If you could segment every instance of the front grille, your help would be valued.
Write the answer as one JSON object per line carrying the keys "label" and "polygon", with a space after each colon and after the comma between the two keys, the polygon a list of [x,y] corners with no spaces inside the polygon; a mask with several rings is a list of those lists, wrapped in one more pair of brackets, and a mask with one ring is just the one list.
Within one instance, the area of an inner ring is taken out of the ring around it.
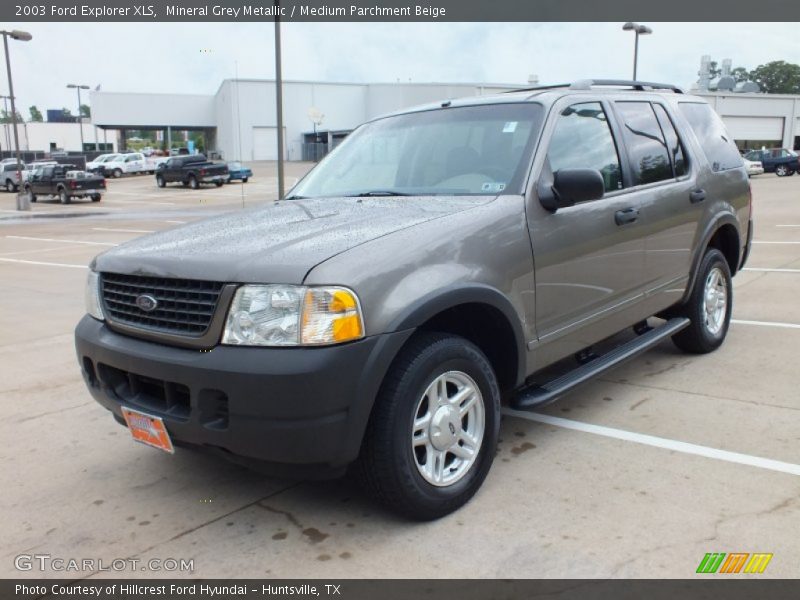
{"label": "front grille", "polygon": [[[201,336],[207,331],[215,313],[223,283],[191,280],[102,273],[102,295],[107,313],[113,321],[138,328],[165,333],[188,336]],[[157,302],[157,307],[149,313],[138,306],[136,300],[142,295],[152,296]]]}

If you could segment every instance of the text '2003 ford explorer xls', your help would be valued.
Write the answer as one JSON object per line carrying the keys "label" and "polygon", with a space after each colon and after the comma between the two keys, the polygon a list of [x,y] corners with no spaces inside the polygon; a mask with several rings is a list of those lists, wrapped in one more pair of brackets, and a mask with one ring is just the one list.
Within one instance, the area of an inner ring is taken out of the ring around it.
{"label": "text '2003 ford explorer xls'", "polygon": [[[707,353],[723,343],[731,316],[732,277],[745,263],[752,231],[749,182],[738,151],[709,105],[670,86],[637,82],[582,81],[571,85],[444,102],[373,120],[360,128],[297,184],[287,199],[143,237],[100,255],[93,261],[87,287],[88,314],[76,329],[77,353],[89,391],[139,440],[172,452],[174,444],[206,448],[298,477],[341,473],[352,463],[368,489],[394,509],[421,520],[439,517],[464,504],[482,484],[496,454],[501,400],[522,411],[550,402],[584,381],[670,337],[687,352]],[[538,373],[551,366],[560,373],[546,380]],[[595,351],[612,337],[618,342],[605,352]]]}

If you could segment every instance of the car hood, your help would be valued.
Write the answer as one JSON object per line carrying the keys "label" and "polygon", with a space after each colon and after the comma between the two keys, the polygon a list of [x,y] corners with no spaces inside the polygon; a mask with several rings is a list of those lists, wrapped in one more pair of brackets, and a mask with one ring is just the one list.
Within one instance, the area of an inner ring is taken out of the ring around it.
{"label": "car hood", "polygon": [[430,197],[352,198],[325,198],[302,200],[286,200],[253,209],[237,211],[170,230],[141,237],[98,256],[92,263],[92,269],[103,272],[233,282],[300,284],[313,267],[329,258],[366,242],[418,224],[466,210],[491,201],[494,197],[479,196]]}

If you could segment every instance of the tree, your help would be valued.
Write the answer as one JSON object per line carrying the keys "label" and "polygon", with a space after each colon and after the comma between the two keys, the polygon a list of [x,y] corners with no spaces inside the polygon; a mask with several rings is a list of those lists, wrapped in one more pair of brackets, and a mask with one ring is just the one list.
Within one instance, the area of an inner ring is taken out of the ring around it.
{"label": "tree", "polygon": [[743,67],[737,67],[731,70],[731,75],[737,83],[741,82],[745,82],[750,80],[750,73]]}
{"label": "tree", "polygon": [[69,108],[63,107],[62,109],[62,113],[64,117],[71,117],[73,116],[70,109]]}
{"label": "tree", "polygon": [[774,94],[800,94],[800,65],[781,61],[773,61],[763,65],[760,65],[750,73],[751,79],[760,85],[762,92]]}
{"label": "tree", "polygon": [[30,117],[30,122],[43,122],[43,115],[35,104],[29,107]]}
{"label": "tree", "polygon": [[80,116],[86,118],[90,118],[91,116],[91,110],[89,106],[85,104],[81,104],[80,107]]}
{"label": "tree", "polygon": [[21,114],[17,110],[16,115],[16,119],[12,118],[10,111],[4,110],[0,110],[0,123],[10,123],[14,122],[15,119],[18,124],[24,121]]}

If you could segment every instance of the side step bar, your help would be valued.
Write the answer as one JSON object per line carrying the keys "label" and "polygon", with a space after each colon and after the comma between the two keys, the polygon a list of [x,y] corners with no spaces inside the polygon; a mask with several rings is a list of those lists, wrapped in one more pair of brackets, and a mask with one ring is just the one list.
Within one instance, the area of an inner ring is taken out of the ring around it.
{"label": "side step bar", "polygon": [[524,388],[511,401],[511,408],[518,410],[528,410],[554,401],[579,385],[616,366],[648,350],[662,341],[680,331],[690,324],[690,320],[685,318],[674,318],[668,320],[664,325],[648,331],[602,355],[543,385],[534,385]]}

